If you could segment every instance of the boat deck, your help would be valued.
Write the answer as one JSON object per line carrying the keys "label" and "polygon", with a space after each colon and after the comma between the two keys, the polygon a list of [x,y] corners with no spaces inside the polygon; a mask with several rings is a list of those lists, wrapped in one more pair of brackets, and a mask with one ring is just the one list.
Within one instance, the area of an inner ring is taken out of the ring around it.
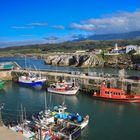
{"label": "boat deck", "polygon": [[23,135],[15,132],[5,127],[0,127],[0,140],[29,140],[27,138],[23,137]]}

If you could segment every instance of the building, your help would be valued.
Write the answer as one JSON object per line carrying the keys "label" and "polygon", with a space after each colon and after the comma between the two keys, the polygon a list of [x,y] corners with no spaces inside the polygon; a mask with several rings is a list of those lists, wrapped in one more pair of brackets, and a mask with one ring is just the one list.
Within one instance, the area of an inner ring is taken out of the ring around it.
{"label": "building", "polygon": [[114,51],[118,51],[118,44],[116,43],[115,42]]}
{"label": "building", "polygon": [[111,48],[113,49],[109,52],[112,54],[118,55],[121,54],[125,54],[126,52],[126,47],[122,46],[118,46],[118,44],[116,42],[114,48]]}
{"label": "building", "polygon": [[133,50],[137,51],[138,46],[136,45],[127,45],[126,48],[126,53],[128,53]]}
{"label": "building", "polygon": [[92,52],[95,54],[101,54],[102,50],[100,49],[94,49]]}
{"label": "building", "polygon": [[140,54],[140,46],[137,46],[137,48],[136,53],[139,54]]}
{"label": "building", "polygon": [[85,50],[78,50],[74,53],[85,53],[87,51]]}
{"label": "building", "polygon": [[121,54],[125,54],[126,52],[126,48],[122,48],[118,50],[118,53]]}

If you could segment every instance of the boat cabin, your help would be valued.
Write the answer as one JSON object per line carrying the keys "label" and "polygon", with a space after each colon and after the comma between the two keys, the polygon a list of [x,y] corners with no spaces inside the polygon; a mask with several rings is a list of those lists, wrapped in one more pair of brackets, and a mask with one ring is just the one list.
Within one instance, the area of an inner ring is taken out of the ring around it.
{"label": "boat cabin", "polygon": [[100,95],[113,96],[122,96],[127,94],[122,90],[121,89],[109,88],[105,87],[105,83],[103,82],[101,86],[100,93]]}

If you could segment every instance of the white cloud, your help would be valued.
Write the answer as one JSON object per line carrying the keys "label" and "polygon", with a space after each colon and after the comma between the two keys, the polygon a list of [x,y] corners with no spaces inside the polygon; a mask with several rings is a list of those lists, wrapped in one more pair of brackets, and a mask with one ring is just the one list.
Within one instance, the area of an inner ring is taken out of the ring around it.
{"label": "white cloud", "polygon": [[50,26],[50,28],[60,29],[64,29],[65,27],[61,25],[56,25],[54,26]]}
{"label": "white cloud", "polygon": [[13,29],[32,29],[34,27],[30,26],[12,26]]}
{"label": "white cloud", "polygon": [[27,24],[23,26],[13,26],[10,28],[17,29],[31,29],[37,26],[48,26],[48,23],[46,22],[32,22],[34,23]]}
{"label": "white cloud", "polygon": [[19,36],[28,37],[32,37],[36,35],[34,34],[23,34]]}
{"label": "white cloud", "polygon": [[95,29],[95,25],[91,24],[82,24],[72,23],[70,26],[70,28],[73,28],[87,31],[91,31]]}
{"label": "white cloud", "polygon": [[32,39],[30,40],[20,41],[16,41],[4,42],[0,42],[0,48],[8,47],[13,46],[18,46],[27,45],[40,44],[44,44],[48,42],[44,39]]}
{"label": "white cloud", "polygon": [[116,33],[127,32],[140,30],[140,11],[135,11],[137,12],[124,12],[110,15],[109,17],[99,18],[93,18],[86,20],[82,21],[79,23],[72,23],[70,26],[71,28],[81,30],[92,32],[97,34],[108,33]]}
{"label": "white cloud", "polygon": [[58,40],[59,38],[55,36],[50,36],[43,39],[45,39],[48,41],[51,40],[55,41],[53,40]]}
{"label": "white cloud", "polygon": [[46,22],[34,22],[27,25],[31,26],[48,26],[48,23]]}

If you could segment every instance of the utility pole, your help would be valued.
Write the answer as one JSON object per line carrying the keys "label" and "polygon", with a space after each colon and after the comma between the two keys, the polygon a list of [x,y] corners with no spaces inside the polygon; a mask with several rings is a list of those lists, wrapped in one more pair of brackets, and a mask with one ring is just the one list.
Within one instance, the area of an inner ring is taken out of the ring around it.
{"label": "utility pole", "polygon": [[4,107],[4,104],[1,104],[0,109],[0,126],[4,125],[3,124],[2,117],[2,112],[1,112]]}

